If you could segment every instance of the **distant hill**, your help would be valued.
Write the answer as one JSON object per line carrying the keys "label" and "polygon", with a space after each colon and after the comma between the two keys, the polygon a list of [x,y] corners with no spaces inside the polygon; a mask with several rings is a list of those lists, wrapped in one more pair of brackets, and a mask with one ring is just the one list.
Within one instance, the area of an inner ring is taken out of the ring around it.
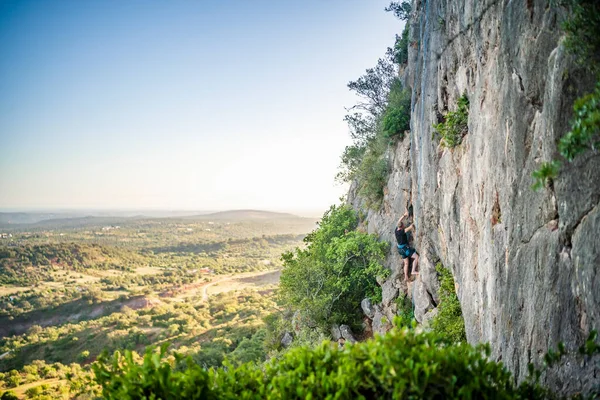
{"label": "distant hill", "polygon": [[208,214],[186,217],[189,218],[207,220],[262,220],[285,219],[300,219],[302,218],[292,214],[258,210],[228,210],[230,211],[225,211]]}
{"label": "distant hill", "polygon": [[10,228],[21,230],[26,229],[47,229],[51,228],[56,229],[78,228],[91,226],[114,225],[120,225],[127,221],[139,219],[139,217],[124,218],[120,217],[99,217],[89,216],[65,218],[62,215],[61,218],[53,218],[32,222],[22,222],[18,223],[10,222],[4,222],[0,221],[0,229],[4,228],[10,230]]}
{"label": "distant hill", "polygon": [[85,216],[85,214],[81,214],[54,212],[0,212],[0,226],[24,224],[31,224],[45,220],[61,218],[72,218]]}
{"label": "distant hill", "polygon": [[48,229],[67,229],[111,225],[122,225],[143,220],[152,221],[160,220],[175,221],[209,221],[213,220],[240,221],[274,221],[295,220],[299,221],[308,219],[293,214],[258,210],[231,210],[207,214],[201,213],[192,215],[181,212],[165,212],[159,217],[142,214],[124,216],[111,215],[79,215],[67,213],[36,213],[20,212],[0,213],[0,230],[13,231]]}

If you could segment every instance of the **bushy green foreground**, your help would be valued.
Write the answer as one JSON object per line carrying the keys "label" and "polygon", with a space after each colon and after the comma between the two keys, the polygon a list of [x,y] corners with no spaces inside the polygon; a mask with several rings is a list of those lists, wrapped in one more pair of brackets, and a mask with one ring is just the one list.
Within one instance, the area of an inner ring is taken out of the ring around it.
{"label": "bushy green foreground", "polygon": [[94,368],[97,382],[102,385],[104,398],[121,400],[148,399],[311,399],[321,398],[338,399],[369,399],[374,398],[415,399],[452,398],[531,399],[542,398],[545,392],[528,384],[516,386],[510,373],[500,364],[486,359],[488,347],[473,347],[467,344],[453,344],[435,334],[417,334],[409,329],[391,331],[386,335],[339,350],[336,345],[326,342],[314,349],[302,348],[292,349],[281,358],[261,366],[246,364],[239,367],[205,370],[190,362],[181,370],[163,359],[165,348],[159,353],[148,351],[141,365],[137,363],[131,353],[116,354],[110,359],[103,359]]}

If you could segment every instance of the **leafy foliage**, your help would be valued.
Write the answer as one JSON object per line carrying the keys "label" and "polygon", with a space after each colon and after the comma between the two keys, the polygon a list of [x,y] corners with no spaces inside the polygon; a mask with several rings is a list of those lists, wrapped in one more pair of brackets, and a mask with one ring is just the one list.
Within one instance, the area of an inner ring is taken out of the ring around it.
{"label": "leafy foliage", "polygon": [[440,292],[439,290],[440,303],[438,306],[438,313],[432,322],[432,327],[433,331],[447,338],[452,342],[466,342],[466,335],[464,321],[462,315],[461,306],[455,291],[454,280],[449,270],[439,264],[435,266],[440,280]]}
{"label": "leafy foliage", "polygon": [[533,172],[534,184],[532,185],[532,189],[537,190],[542,188],[558,175],[558,172],[560,168],[560,162],[556,161],[552,161],[548,162],[543,162],[539,169]]}
{"label": "leafy foliage", "polygon": [[[578,155],[590,149],[595,150],[600,144],[600,81],[596,86],[595,91],[576,100],[574,107],[574,117],[571,123],[571,130],[561,138],[558,144],[559,154],[565,159],[570,162],[574,160]],[[558,159],[547,162],[543,162],[539,168],[532,173],[534,180],[532,187],[535,190],[541,189],[553,179],[557,177],[561,167],[561,163]]]}
{"label": "leafy foliage", "polygon": [[600,3],[595,0],[563,0],[558,3],[568,10],[568,17],[563,24],[563,29],[566,34],[565,46],[570,52],[576,56],[578,63],[594,72],[599,72],[600,64]]}
{"label": "leafy foliage", "polygon": [[577,100],[574,105],[574,118],[571,125],[571,129],[559,142],[558,148],[561,155],[570,162],[579,154],[589,149],[596,149],[600,144],[600,81],[596,86],[595,91]]}
{"label": "leafy foliage", "polygon": [[398,327],[412,327],[414,321],[415,321],[413,308],[412,303],[406,294],[400,296],[396,299],[397,309],[397,316],[394,320],[394,325]]}
{"label": "leafy foliage", "polygon": [[598,338],[598,333],[596,330],[592,330],[583,346],[581,346],[579,350],[580,354],[584,355],[591,356],[595,354],[600,354],[600,344],[597,342]]}
{"label": "leafy foliage", "polygon": [[451,148],[461,144],[462,138],[468,131],[468,123],[469,101],[465,93],[464,95],[459,98],[457,105],[457,110],[449,112],[444,116],[444,122],[434,125],[434,130],[442,136],[441,144],[446,147]]}
{"label": "leafy foliage", "polygon": [[393,85],[388,97],[388,105],[382,119],[382,131],[384,136],[390,138],[399,135],[401,139],[405,131],[410,130],[411,98],[411,93],[403,87],[399,80],[396,80]]}
{"label": "leafy foliage", "polygon": [[352,91],[356,93],[362,100],[350,109],[352,109],[364,112],[374,117],[381,115],[385,111],[388,100],[388,95],[396,79],[396,68],[389,58],[378,59],[377,65],[373,68],[367,69],[365,74],[360,77],[355,81],[349,82],[347,86]]}
{"label": "leafy foliage", "polygon": [[0,400],[19,400],[19,399],[14,392],[10,391],[5,391],[0,398]]}
{"label": "leafy foliage", "polygon": [[0,247],[0,284],[9,284],[31,285],[41,281],[53,280],[53,270],[58,267],[74,271],[84,271],[91,268],[102,270],[111,268],[121,270],[128,270],[134,265],[143,261],[143,257],[131,251],[95,244],[62,243],[58,244],[27,245],[18,247]]}
{"label": "leafy foliage", "polygon": [[343,166],[338,173],[335,179],[342,182],[348,182],[355,178],[358,170],[361,166],[363,158],[367,149],[366,145],[363,146],[353,145],[351,146],[346,146],[341,158],[341,166]]}
{"label": "leafy foliage", "polygon": [[[561,0],[556,3],[567,10],[568,17],[563,24],[563,29],[566,34],[565,46],[568,51],[575,56],[578,63],[595,75],[598,80],[594,91],[576,100],[574,104],[574,116],[571,122],[571,129],[560,140],[558,144],[559,154],[570,162],[578,155],[589,149],[596,149],[600,143],[600,2],[593,0]],[[558,175],[561,165],[560,161],[556,160],[541,163],[540,168],[533,172],[534,183],[531,187],[536,190],[541,188]]]}
{"label": "leafy foliage", "polygon": [[358,183],[358,193],[365,200],[367,207],[374,209],[379,209],[384,197],[384,190],[388,177],[388,159],[384,156],[387,149],[388,140],[381,136],[370,142],[360,165],[354,176]]}
{"label": "leafy foliage", "polygon": [[[376,136],[379,130],[382,117],[387,108],[389,94],[397,80],[397,70],[389,53],[384,59],[379,59],[376,67],[367,69],[365,74],[355,81],[348,82],[348,88],[358,96],[360,101],[348,110],[353,112],[343,118],[348,124],[353,142],[353,147],[358,150],[350,152],[347,150],[344,154],[346,160],[342,160],[342,166],[351,172],[347,175],[347,180],[353,179],[352,173],[355,169],[351,167],[360,163],[360,159],[366,147]],[[359,158],[348,159],[347,155],[355,155]]]}
{"label": "leafy foliage", "polygon": [[390,143],[390,138],[402,138],[405,131],[410,129],[411,96],[409,91],[404,89],[396,74],[396,68],[392,62],[393,55],[389,54],[386,58],[379,60],[377,66],[355,81],[349,83],[348,87],[355,92],[363,100],[350,109],[355,113],[346,115],[345,120],[349,125],[350,133],[354,143],[346,148],[342,156],[341,169],[336,178],[345,182],[356,180],[358,187],[358,193],[366,199],[368,208],[378,209],[384,196],[383,190],[387,181],[388,171],[387,161],[384,156]]}
{"label": "leafy foliage", "polygon": [[388,12],[392,12],[399,20],[406,21],[409,19],[412,8],[408,1],[396,2],[398,1],[392,1],[384,10]]}
{"label": "leafy foliage", "polygon": [[473,347],[465,343],[454,344],[435,334],[417,334],[410,330],[394,330],[384,336],[378,336],[373,340],[356,344],[341,350],[336,345],[326,342],[314,349],[296,348],[261,367],[251,364],[223,369],[204,370],[188,361],[185,369],[173,367],[174,363],[186,363],[181,357],[171,360],[165,359],[166,352],[163,347],[159,353],[148,350],[141,363],[129,352],[115,354],[112,358],[102,357],[94,369],[97,382],[102,385],[102,398],[125,400],[148,398],[161,399],[293,399],[324,398],[393,398],[397,399],[476,398],[518,399],[522,398],[541,399],[547,394],[530,382],[516,386],[510,373],[500,364],[489,360],[489,346]]}
{"label": "leafy foliage", "polygon": [[376,276],[385,274],[385,270],[381,265],[387,244],[378,242],[375,236],[356,231],[358,220],[356,213],[347,205],[331,207],[324,215],[318,229],[309,234],[305,239],[307,247],[283,254],[284,267],[281,275],[279,297],[282,304],[292,309],[299,310],[317,325],[325,328],[332,323],[346,323],[355,324],[360,321],[360,313],[356,306],[366,296],[377,300],[381,295],[381,289],[376,282]]}
{"label": "leafy foliage", "polygon": [[[343,118],[348,124],[354,144],[346,148],[342,156],[341,169],[336,178],[345,182],[353,181],[357,182],[358,194],[365,198],[368,208],[378,209],[384,197],[384,190],[388,174],[388,166],[385,154],[392,138],[402,139],[404,132],[410,129],[411,93],[403,87],[397,75],[397,65],[407,61],[409,31],[406,25],[401,37],[397,37],[394,49],[388,49],[385,57],[378,60],[377,65],[373,68],[367,69],[365,74],[354,81],[349,82],[348,88],[359,97],[360,101],[348,110],[353,112]],[[410,2],[392,2],[386,9],[402,20],[407,20],[411,11]]]}
{"label": "leafy foliage", "polygon": [[401,36],[396,35],[396,40],[394,46],[391,50],[393,57],[394,62],[400,65],[406,64],[408,61],[409,32],[408,23],[406,24]]}
{"label": "leafy foliage", "polygon": [[109,364],[105,356],[100,358],[100,362],[93,366],[96,379],[103,387],[103,398],[124,400],[135,399],[217,399],[214,392],[210,389],[208,373],[189,359],[186,372],[174,370],[172,363],[163,360],[166,354],[167,345],[163,345],[158,353],[154,352],[150,349],[146,354],[141,365],[137,363],[133,352],[126,351],[123,356],[117,351]]}

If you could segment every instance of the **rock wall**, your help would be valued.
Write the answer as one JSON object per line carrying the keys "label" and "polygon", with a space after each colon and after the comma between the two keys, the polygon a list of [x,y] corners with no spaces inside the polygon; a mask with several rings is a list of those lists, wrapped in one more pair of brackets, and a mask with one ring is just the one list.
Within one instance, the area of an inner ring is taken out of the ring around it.
{"label": "rock wall", "polygon": [[[427,320],[436,304],[438,284],[433,266],[437,259],[452,270],[464,316],[469,343],[490,342],[495,360],[501,360],[521,381],[527,374],[528,362],[539,364],[544,354],[562,340],[575,353],[592,329],[600,329],[600,153],[581,154],[575,162],[564,167],[552,187],[533,192],[531,173],[543,162],[557,156],[556,141],[568,130],[573,101],[594,85],[592,79],[573,63],[561,44],[560,11],[544,0],[414,0],[410,26],[409,62],[403,78],[412,91],[411,135],[399,143],[389,156],[392,170],[381,211],[368,211],[365,226],[391,243],[387,264],[393,272],[383,286],[385,295],[373,322],[374,331],[384,332],[389,326],[381,323],[381,316],[393,317],[396,296],[403,291],[415,296],[418,321]],[[407,204],[413,204],[416,229],[415,245],[421,254],[421,276],[410,288],[403,280],[401,261],[394,248],[393,226]],[[568,360],[544,376],[548,385],[566,394],[599,387],[600,365],[597,358],[586,362]],[[432,134],[432,124],[440,122],[443,114],[454,109],[461,94],[466,93],[470,101],[468,132],[461,145],[452,149],[443,148]],[[352,187],[348,201],[358,209],[365,209]]]}

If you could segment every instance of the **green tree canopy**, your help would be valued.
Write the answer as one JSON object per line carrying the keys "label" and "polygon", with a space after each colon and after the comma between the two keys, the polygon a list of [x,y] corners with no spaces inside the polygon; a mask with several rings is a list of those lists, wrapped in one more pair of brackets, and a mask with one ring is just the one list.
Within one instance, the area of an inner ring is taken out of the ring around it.
{"label": "green tree canopy", "polygon": [[386,270],[380,264],[384,256],[387,243],[378,242],[375,236],[356,231],[358,219],[355,211],[346,205],[337,207],[333,205],[325,214],[318,228],[305,238],[306,248],[286,253],[282,256],[284,263],[280,284],[279,298],[284,305],[295,310],[299,310],[308,318],[324,328],[331,323],[355,323],[360,319],[359,308],[360,301],[367,296],[376,299],[381,296],[381,290],[376,281],[377,275],[384,275]]}

